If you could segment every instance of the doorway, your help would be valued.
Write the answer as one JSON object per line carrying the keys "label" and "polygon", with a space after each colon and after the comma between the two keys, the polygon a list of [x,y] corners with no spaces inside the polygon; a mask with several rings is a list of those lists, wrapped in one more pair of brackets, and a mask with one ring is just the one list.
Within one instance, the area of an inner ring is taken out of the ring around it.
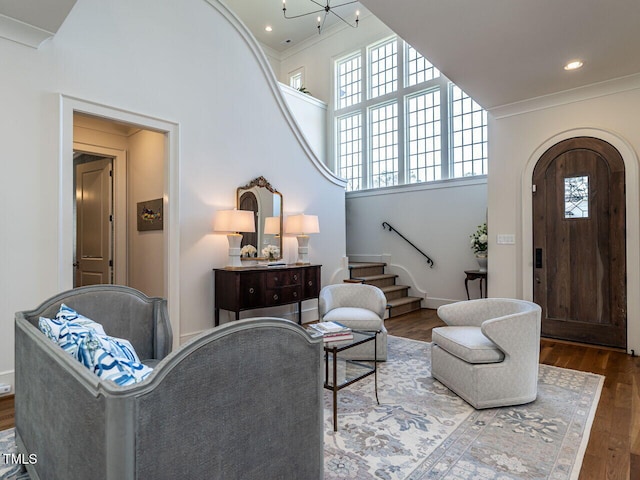
{"label": "doorway", "polygon": [[542,335],[567,340],[623,348],[627,347],[627,306],[625,165],[619,151],[609,143],[593,137],[575,137],[560,142],[550,148],[540,157],[533,171],[533,300],[543,308]]}
{"label": "doorway", "polygon": [[[75,120],[78,114],[132,126],[162,134],[163,142],[163,153],[155,155],[159,162],[159,169],[163,177],[162,193],[164,218],[162,263],[164,270],[158,281],[163,285],[163,295],[167,300],[174,341],[174,348],[180,344],[180,235],[179,223],[180,199],[179,193],[180,171],[179,127],[177,123],[61,94],[59,97],[61,113],[61,148],[58,160],[60,181],[57,201],[59,205],[58,254],[58,290],[63,291],[73,287],[73,262],[74,224],[73,197],[71,193],[73,189],[73,152],[83,140],[77,137],[79,130]],[[120,190],[125,190],[118,186],[118,171],[124,174],[129,170],[126,164],[126,152],[100,147],[105,143],[87,140],[83,150],[109,150],[116,158],[114,165],[116,185],[115,206],[116,214],[123,205],[118,203]],[[116,283],[127,284],[118,280],[118,274],[126,269],[117,269],[117,264],[124,257],[115,252],[115,273]],[[119,244],[118,238],[124,235],[127,228],[118,229],[116,218],[115,247]]]}
{"label": "doorway", "polygon": [[163,229],[146,229],[141,227],[138,217],[138,205],[163,199],[165,186],[164,163],[166,143],[165,134],[135,124],[75,112],[73,116],[74,126],[74,200],[74,286],[111,283],[133,287],[149,296],[166,297],[166,281],[165,238]]}

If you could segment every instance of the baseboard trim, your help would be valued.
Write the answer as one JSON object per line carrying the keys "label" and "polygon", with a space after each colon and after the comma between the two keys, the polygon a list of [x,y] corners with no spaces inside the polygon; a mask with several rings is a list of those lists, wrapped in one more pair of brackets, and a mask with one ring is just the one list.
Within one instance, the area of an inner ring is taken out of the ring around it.
{"label": "baseboard trim", "polygon": [[425,308],[432,309],[436,309],[440,306],[458,302],[459,300],[436,298],[428,297],[425,301]]}
{"label": "baseboard trim", "polygon": [[15,394],[15,374],[14,369],[10,371],[0,372],[0,383],[4,384],[8,384],[12,387],[10,393],[0,394],[0,398],[11,395]]}

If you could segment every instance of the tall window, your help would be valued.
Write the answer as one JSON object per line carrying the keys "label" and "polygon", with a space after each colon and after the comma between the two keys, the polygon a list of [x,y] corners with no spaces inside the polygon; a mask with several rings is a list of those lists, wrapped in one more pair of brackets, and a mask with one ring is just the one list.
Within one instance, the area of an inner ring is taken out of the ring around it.
{"label": "tall window", "polygon": [[485,174],[487,170],[487,114],[480,106],[455,85],[450,84],[450,97],[451,109],[450,113],[451,129],[451,143],[453,151],[453,161],[454,177],[472,176]]}
{"label": "tall window", "polygon": [[357,104],[361,101],[360,95],[361,89],[361,59],[359,55],[354,55],[337,63],[337,100],[338,108],[344,108],[352,105]]}
{"label": "tall window", "polygon": [[445,77],[424,57],[408,44],[395,36],[370,45],[335,62],[335,148],[338,174],[348,181],[347,190],[370,189],[487,174],[487,114],[478,104]]}
{"label": "tall window", "polygon": [[374,107],[369,112],[371,139],[371,156],[372,178],[374,188],[392,186],[398,184],[398,138],[397,105],[395,102]]}
{"label": "tall window", "polygon": [[295,89],[300,90],[304,85],[304,67],[301,67],[289,73],[289,86]]}
{"label": "tall window", "polygon": [[409,183],[415,183],[438,180],[442,179],[440,154],[441,150],[441,125],[440,94],[439,90],[432,90],[416,94],[407,98],[406,103],[407,120],[406,124],[407,136],[406,148],[407,152],[409,173]]}
{"label": "tall window", "polygon": [[338,118],[337,122],[339,139],[338,140],[339,147],[338,156],[338,161],[340,166],[339,175],[343,178],[348,179],[347,190],[360,190],[362,187],[360,182],[363,174],[362,163],[361,120],[360,112],[350,115]]}

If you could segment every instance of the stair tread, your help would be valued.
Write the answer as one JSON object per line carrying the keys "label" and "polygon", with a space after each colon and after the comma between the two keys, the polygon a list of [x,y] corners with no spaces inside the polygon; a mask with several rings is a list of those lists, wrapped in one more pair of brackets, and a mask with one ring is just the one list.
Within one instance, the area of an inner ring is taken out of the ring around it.
{"label": "stair tread", "polygon": [[423,298],[419,297],[415,297],[407,296],[409,297],[405,297],[397,299],[387,301],[387,305],[393,307],[395,307],[415,302],[421,302]]}
{"label": "stair tread", "polygon": [[398,291],[410,288],[409,286],[405,285],[393,285],[389,286],[379,287],[384,293]]}
{"label": "stair tread", "polygon": [[348,266],[349,269],[361,268],[374,267],[382,267],[386,266],[386,263],[382,262],[350,262]]}
{"label": "stair tread", "polygon": [[395,274],[380,274],[378,275],[377,275],[353,277],[353,279],[362,280],[366,282],[371,281],[387,279],[393,278],[397,278],[399,276]]}

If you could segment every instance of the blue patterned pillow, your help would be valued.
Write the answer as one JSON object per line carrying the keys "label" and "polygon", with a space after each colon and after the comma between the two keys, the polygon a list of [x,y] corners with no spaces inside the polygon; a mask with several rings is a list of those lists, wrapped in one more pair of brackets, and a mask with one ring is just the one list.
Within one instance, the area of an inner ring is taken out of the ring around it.
{"label": "blue patterned pillow", "polygon": [[40,317],[39,322],[39,328],[47,337],[58,344],[71,355],[99,376],[112,381],[119,385],[128,385],[142,381],[151,373],[152,369],[141,364],[139,359],[133,347],[129,341],[108,336],[101,325],[79,314],[74,310],[63,304],[55,319]]}

